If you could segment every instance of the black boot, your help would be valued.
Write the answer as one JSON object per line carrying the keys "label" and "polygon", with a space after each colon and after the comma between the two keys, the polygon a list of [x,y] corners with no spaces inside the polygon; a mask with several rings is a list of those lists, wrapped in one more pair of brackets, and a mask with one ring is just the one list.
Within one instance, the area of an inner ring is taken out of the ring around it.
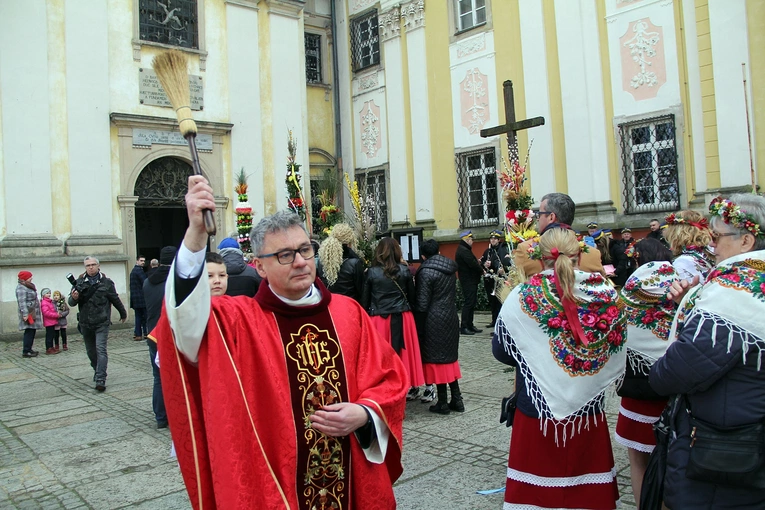
{"label": "black boot", "polygon": [[462,327],[460,330],[460,334],[463,335],[474,335],[474,333],[470,328]]}
{"label": "black boot", "polygon": [[449,409],[458,412],[464,412],[465,409],[460,390],[458,381],[456,380],[448,384],[450,388],[451,394],[451,400],[448,405]]}
{"label": "black boot", "polygon": [[438,398],[437,402],[433,405],[429,407],[429,411],[440,414],[446,415],[450,414],[450,407],[447,401],[447,393],[446,384],[437,384],[437,394]]}
{"label": "black boot", "polygon": [[470,329],[473,333],[477,334],[478,333],[482,333],[483,330],[477,328],[473,325],[472,325],[467,329]]}

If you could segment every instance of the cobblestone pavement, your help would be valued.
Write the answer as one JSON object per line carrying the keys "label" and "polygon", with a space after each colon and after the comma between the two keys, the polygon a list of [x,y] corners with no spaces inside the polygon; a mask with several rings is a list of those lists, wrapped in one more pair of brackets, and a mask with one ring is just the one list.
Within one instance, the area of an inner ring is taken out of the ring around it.
{"label": "cobblestone pavement", "polygon": [[[109,343],[109,374],[106,393],[95,393],[91,370],[80,335],[70,333],[69,352],[29,359],[21,358],[21,337],[12,342],[0,342],[0,509],[190,509],[176,461],[170,457],[170,435],[167,429],[157,430],[151,409],[152,375],[145,343],[132,340],[132,328],[111,331]],[[477,495],[476,490],[503,488],[510,430],[498,423],[499,400],[510,392],[513,374],[491,356],[489,333],[487,329],[482,334],[462,337],[460,355],[463,377],[461,384],[467,412],[441,416],[428,412],[428,405],[416,401],[408,403],[404,431],[404,473],[395,488],[399,509],[501,509],[503,494]],[[623,507],[634,508],[630,487],[626,449],[614,444]],[[43,352],[44,341],[39,332],[34,346]],[[612,400],[609,415],[612,431],[616,408]],[[488,323],[487,316],[477,315],[476,324]]]}

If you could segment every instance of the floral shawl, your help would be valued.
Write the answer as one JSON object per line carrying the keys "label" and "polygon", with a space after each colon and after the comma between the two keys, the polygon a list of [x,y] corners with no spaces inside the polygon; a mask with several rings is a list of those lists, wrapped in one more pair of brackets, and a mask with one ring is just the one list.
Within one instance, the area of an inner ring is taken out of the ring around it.
{"label": "floral shawl", "polygon": [[641,266],[633,273],[619,293],[624,304],[628,323],[628,337],[627,352],[628,360],[634,372],[648,375],[650,368],[657,359],[664,355],[669,344],[668,337],[677,306],[667,295],[668,289],[679,277],[672,265],[667,262],[651,262]]}
{"label": "floral shawl", "polygon": [[532,276],[527,283],[517,286],[506,300],[500,312],[496,330],[506,352],[514,357],[524,377],[527,391],[540,416],[545,435],[549,424],[554,425],[557,442],[559,429],[563,431],[563,441],[575,434],[596,408],[602,409],[606,388],[623,376],[626,360],[626,318],[621,301],[612,285],[600,274],[575,271],[574,302],[587,342],[577,342],[557,291],[553,269]]}
{"label": "floral shawl", "polygon": [[672,264],[680,279],[692,280],[698,274],[700,282],[704,282],[708,274],[714,266],[713,259],[704,247],[699,248],[691,246],[683,249],[680,255],[673,260]]}
{"label": "floral shawl", "polygon": [[731,257],[719,264],[709,273],[706,283],[694,287],[685,297],[681,303],[670,333],[670,339],[675,341],[685,323],[696,317],[700,319],[692,341],[708,339],[706,335],[700,338],[700,333],[706,324],[712,323],[711,341],[715,342],[717,325],[729,328],[728,345],[729,350],[734,339],[740,337],[744,345],[742,351],[745,359],[750,348],[757,348],[761,354],[758,360],[758,371],[761,367],[762,354],[765,349],[765,249],[746,253]]}

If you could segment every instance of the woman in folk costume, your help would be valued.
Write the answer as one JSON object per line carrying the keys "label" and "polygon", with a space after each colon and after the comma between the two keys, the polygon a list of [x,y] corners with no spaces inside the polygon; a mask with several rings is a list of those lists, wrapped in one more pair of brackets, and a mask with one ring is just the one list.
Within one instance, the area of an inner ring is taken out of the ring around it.
{"label": "woman in folk costume", "polygon": [[573,231],[561,228],[551,228],[542,235],[531,255],[543,261],[546,269],[514,289],[503,305],[497,324],[493,348],[495,357],[503,362],[517,366],[516,385],[518,398],[509,453],[504,509],[548,508],[615,509],[619,498],[609,431],[604,412],[605,391],[624,373],[626,360],[626,318],[615,289],[601,274],[583,272],[577,269],[581,248]]}
{"label": "woman in folk costume", "polygon": [[372,267],[368,270],[361,303],[371,317],[372,322],[383,339],[389,342],[402,360],[409,377],[410,393],[416,395],[418,388],[425,383],[420,350],[415,321],[411,310],[416,298],[413,278],[409,269],[402,261],[402,252],[396,239],[386,237],[380,240],[375,251]]}
{"label": "woman in folk costume", "polygon": [[[673,298],[678,299],[685,292],[670,333],[671,343],[666,352],[650,369],[649,383],[661,395],[682,395],[680,409],[671,419],[666,472],[664,480],[664,502],[671,510],[686,509],[765,508],[765,488],[748,480],[746,465],[762,451],[762,430],[757,434],[759,441],[728,464],[734,468],[734,474],[722,474],[719,465],[711,479],[700,472],[691,447],[696,443],[696,455],[705,436],[695,433],[699,428],[758,427],[765,419],[765,372],[762,361],[765,348],[765,207],[765,198],[751,194],[734,194],[729,199],[715,198],[710,205],[712,246],[718,263],[703,284],[690,288],[686,282],[672,285]],[[737,448],[746,448],[748,444],[733,438]],[[733,453],[726,448],[725,456],[730,457]],[[755,467],[751,472],[763,474]]]}
{"label": "woman in folk costume", "polygon": [[649,387],[648,374],[653,363],[664,354],[669,344],[668,339],[670,328],[676,309],[676,303],[667,295],[672,283],[680,279],[671,264],[672,254],[658,239],[646,238],[636,243],[635,256],[640,265],[626,282],[619,293],[624,304],[628,322],[627,365],[624,380],[617,393],[622,397],[616,427],[615,440],[628,448],[631,479],[635,501],[639,501],[644,476],[650,455],[656,444],[653,425],[659,418],[667,402],[667,397],[658,394]]}
{"label": "woman in folk costume", "polygon": [[339,223],[334,226],[328,238],[322,242],[318,252],[319,260],[318,272],[320,277],[332,293],[343,294],[360,302],[363,289],[364,269],[364,261],[356,254],[357,244],[357,239],[352,227],[345,223]]}
{"label": "woman in folk costume", "polygon": [[667,226],[663,234],[668,243],[674,257],[672,264],[681,279],[692,280],[694,276],[699,276],[702,283],[714,265],[714,258],[707,248],[711,240],[708,223],[701,213],[691,210],[685,210],[678,213],[672,213],[665,218]]}

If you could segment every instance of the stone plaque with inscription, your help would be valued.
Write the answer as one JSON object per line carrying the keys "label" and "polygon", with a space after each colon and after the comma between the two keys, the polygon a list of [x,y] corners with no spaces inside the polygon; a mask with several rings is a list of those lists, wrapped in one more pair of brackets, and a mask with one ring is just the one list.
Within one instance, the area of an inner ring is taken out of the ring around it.
{"label": "stone plaque with inscription", "polygon": [[[139,147],[151,147],[152,144],[173,145],[187,145],[187,141],[183,137],[180,132],[172,131],[141,129],[133,129],[133,145]],[[208,152],[212,152],[213,148],[213,139],[212,135],[206,134],[198,134],[196,137],[196,146],[199,151]]]}
{"label": "stone plaque with inscription", "polygon": [[[141,68],[139,71],[139,100],[141,104],[168,107],[172,106],[155,73],[150,69]],[[203,94],[203,81],[201,76],[193,75],[189,75],[190,99],[192,110],[203,110],[204,103]]]}

